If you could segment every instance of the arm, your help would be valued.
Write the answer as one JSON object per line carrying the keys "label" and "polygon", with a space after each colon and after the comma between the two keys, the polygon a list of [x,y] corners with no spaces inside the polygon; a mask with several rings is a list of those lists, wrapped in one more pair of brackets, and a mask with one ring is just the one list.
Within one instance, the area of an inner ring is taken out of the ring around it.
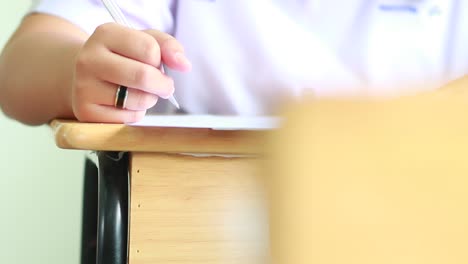
{"label": "arm", "polygon": [[[89,36],[72,23],[60,18],[43,14],[34,14],[25,18],[23,22],[7,44],[0,58],[0,105],[5,113],[11,117],[27,124],[36,125],[43,124],[57,117],[75,117],[82,121],[97,122],[133,122],[142,118],[148,108],[153,107],[159,97],[168,98],[173,92],[173,81],[157,69],[162,59],[169,67],[182,71],[189,70],[190,64],[183,54],[183,48],[176,40],[167,34],[156,30],[140,31],[126,28],[112,23],[99,26],[93,34]],[[114,94],[118,84],[128,86],[129,90],[127,109],[117,109],[113,107]]]}
{"label": "arm", "polygon": [[39,14],[27,16],[6,45],[0,59],[0,104],[5,114],[24,123],[35,125],[45,123],[55,117],[74,117],[72,110],[70,88],[72,84],[75,57],[88,36],[74,25],[60,18]]}

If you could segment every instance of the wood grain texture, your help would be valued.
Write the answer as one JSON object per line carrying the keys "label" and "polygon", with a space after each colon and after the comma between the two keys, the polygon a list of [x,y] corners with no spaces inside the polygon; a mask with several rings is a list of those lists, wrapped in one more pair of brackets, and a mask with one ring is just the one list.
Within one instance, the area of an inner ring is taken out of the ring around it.
{"label": "wood grain texture", "polygon": [[257,170],[258,159],[251,157],[228,158],[224,157],[196,157],[172,154],[142,153],[132,153],[131,181],[130,254],[130,264],[170,263],[175,264],[212,264],[216,263],[231,264],[237,263],[250,264],[264,264],[267,253],[267,222],[264,189]]}
{"label": "wood grain texture", "polygon": [[263,135],[268,132],[260,131],[222,130],[182,128],[135,127],[122,124],[111,124],[83,123],[71,120],[55,120],[51,122],[51,126],[54,131],[56,143],[58,147],[68,149],[98,150],[107,151],[127,151],[150,152],[191,153],[213,153],[236,154],[255,154],[259,152],[263,149]]}

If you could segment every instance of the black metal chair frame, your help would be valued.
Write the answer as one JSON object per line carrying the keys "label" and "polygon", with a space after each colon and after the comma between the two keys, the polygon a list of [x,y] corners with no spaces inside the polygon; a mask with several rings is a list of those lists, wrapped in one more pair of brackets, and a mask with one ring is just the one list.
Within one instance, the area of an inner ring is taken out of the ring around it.
{"label": "black metal chair frame", "polygon": [[85,162],[84,188],[82,225],[81,264],[126,264],[128,260],[128,238],[130,185],[129,172],[129,153],[125,152],[97,152],[98,164],[96,164],[88,158]]}

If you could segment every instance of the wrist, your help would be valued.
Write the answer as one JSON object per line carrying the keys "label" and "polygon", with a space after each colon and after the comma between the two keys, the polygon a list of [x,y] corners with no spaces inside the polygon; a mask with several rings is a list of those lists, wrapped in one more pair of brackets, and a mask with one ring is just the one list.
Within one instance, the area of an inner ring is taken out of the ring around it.
{"label": "wrist", "polygon": [[63,84],[60,87],[60,94],[61,102],[60,106],[58,110],[57,117],[66,118],[76,118],[73,111],[73,95],[72,91],[75,80],[75,70],[76,60],[79,53],[84,43],[80,42],[72,45],[67,49],[65,58],[63,59],[67,62],[63,64],[68,66],[62,70],[66,71],[62,76],[65,78],[59,83]]}

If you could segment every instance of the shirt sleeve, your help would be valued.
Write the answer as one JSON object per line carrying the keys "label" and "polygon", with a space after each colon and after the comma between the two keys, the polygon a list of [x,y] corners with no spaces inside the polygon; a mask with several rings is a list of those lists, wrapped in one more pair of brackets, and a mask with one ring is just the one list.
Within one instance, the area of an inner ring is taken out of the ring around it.
{"label": "shirt sleeve", "polygon": [[[80,27],[85,31],[90,34],[94,31],[96,27],[107,22],[113,21],[111,17],[100,0],[41,0],[34,4],[31,12],[37,12],[57,16],[65,19]],[[175,0],[116,0],[131,25],[138,29],[157,29],[165,32],[172,33],[174,26],[174,10]]]}

